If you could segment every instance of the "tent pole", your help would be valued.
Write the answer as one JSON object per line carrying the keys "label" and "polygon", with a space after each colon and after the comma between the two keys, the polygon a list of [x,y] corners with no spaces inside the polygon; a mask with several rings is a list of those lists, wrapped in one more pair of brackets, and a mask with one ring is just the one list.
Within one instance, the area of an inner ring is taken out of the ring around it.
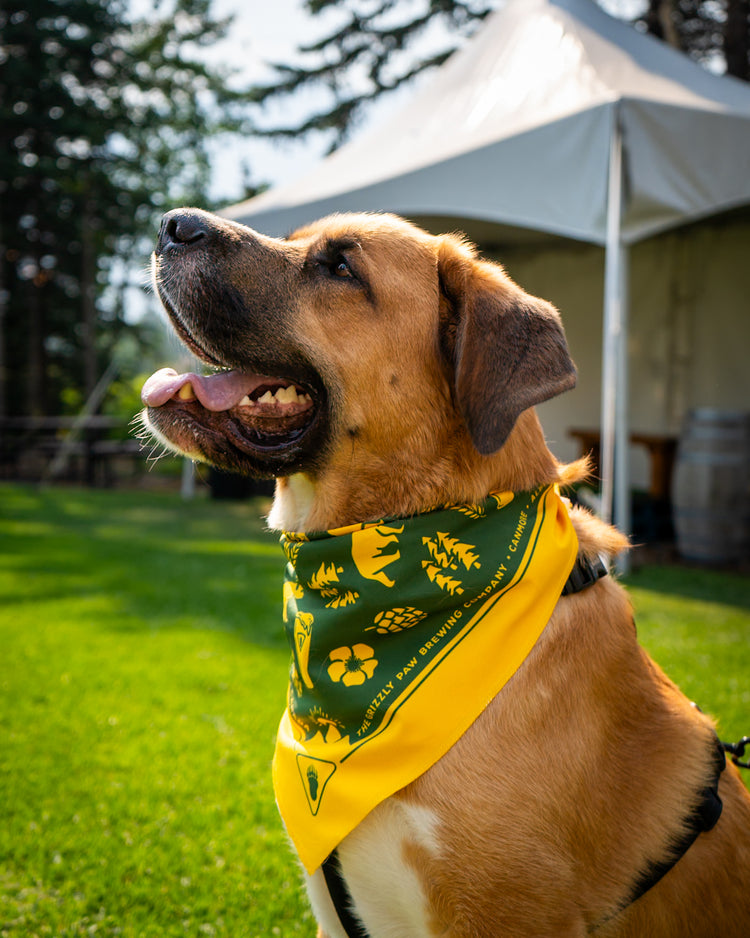
{"label": "tent pole", "polygon": [[601,515],[606,522],[614,521],[625,533],[629,533],[630,521],[627,453],[628,449],[626,309],[627,252],[622,240],[621,226],[623,195],[622,132],[615,114],[610,143],[604,288],[603,357],[601,411]]}
{"label": "tent pole", "polygon": [[[628,412],[629,388],[628,347],[629,249],[621,241],[619,251],[619,261],[620,281],[619,285],[620,307],[620,332],[618,344],[617,378],[615,408],[614,511],[614,522],[622,532],[629,535],[631,531],[631,506],[629,460],[629,417]],[[627,554],[617,563],[621,573],[627,573]]]}

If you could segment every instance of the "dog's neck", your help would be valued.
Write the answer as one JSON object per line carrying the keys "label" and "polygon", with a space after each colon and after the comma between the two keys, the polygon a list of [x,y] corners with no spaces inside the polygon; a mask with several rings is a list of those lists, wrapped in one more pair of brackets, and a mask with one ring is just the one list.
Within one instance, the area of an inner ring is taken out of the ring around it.
{"label": "dog's neck", "polygon": [[307,530],[308,520],[313,511],[316,499],[316,488],[315,481],[309,476],[303,473],[297,473],[287,477],[277,478],[273,504],[267,520],[269,526],[272,530],[281,531],[296,531],[303,532]]}
{"label": "dog's neck", "polygon": [[530,409],[522,414],[503,448],[490,456],[479,455],[465,432],[455,431],[435,444],[433,458],[426,467],[411,465],[408,447],[384,460],[362,450],[361,454],[351,453],[341,465],[334,463],[318,476],[300,472],[277,480],[274,502],[268,518],[269,527],[274,530],[306,532],[326,530],[344,525],[386,517],[414,515],[443,503],[480,502],[492,491],[519,491],[554,482],[569,482],[580,474],[580,467],[562,467],[546,447],[541,427],[534,411]]}

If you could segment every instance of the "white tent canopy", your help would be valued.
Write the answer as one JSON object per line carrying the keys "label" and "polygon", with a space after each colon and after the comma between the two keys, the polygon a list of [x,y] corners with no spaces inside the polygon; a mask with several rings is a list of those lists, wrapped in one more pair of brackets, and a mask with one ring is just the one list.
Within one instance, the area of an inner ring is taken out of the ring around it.
{"label": "white tent canopy", "polygon": [[615,478],[616,520],[627,529],[626,409],[626,246],[657,233],[750,202],[750,86],[730,78],[713,75],[669,47],[608,16],[591,0],[511,0],[488,18],[470,42],[450,58],[393,119],[342,147],[300,179],[226,210],[228,216],[270,234],[280,234],[332,211],[391,211],[425,222],[432,218],[448,219],[456,229],[478,222],[508,227],[519,236],[524,230],[564,236],[606,247],[603,393],[602,398],[602,465],[604,514],[610,516]]}

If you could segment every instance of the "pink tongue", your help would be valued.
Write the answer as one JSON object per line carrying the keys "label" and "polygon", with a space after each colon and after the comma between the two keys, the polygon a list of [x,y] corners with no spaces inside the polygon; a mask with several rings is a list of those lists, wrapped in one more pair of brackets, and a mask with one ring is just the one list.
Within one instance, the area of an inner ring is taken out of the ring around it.
{"label": "pink tongue", "polygon": [[256,375],[250,375],[235,371],[223,372],[208,376],[201,376],[193,373],[177,374],[172,368],[164,368],[152,375],[144,384],[141,395],[143,403],[150,407],[159,407],[174,397],[181,387],[189,382],[192,386],[194,394],[205,408],[212,411],[225,411],[238,404],[244,396],[250,393],[260,385],[274,379]]}

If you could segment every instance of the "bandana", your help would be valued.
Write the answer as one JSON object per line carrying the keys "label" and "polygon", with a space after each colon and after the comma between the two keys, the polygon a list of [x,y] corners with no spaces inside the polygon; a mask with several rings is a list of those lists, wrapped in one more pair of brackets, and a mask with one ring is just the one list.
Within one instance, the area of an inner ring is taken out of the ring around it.
{"label": "bandana", "polygon": [[566,507],[555,485],[526,492],[496,493],[480,504],[451,505],[409,518],[352,525],[317,535],[284,533],[282,543],[288,562],[284,586],[283,616],[292,652],[288,705],[279,728],[273,767],[274,787],[280,812],[304,866],[311,874],[374,807],[426,771],[458,740],[524,661],[544,629],[576,559],[577,541]]}

